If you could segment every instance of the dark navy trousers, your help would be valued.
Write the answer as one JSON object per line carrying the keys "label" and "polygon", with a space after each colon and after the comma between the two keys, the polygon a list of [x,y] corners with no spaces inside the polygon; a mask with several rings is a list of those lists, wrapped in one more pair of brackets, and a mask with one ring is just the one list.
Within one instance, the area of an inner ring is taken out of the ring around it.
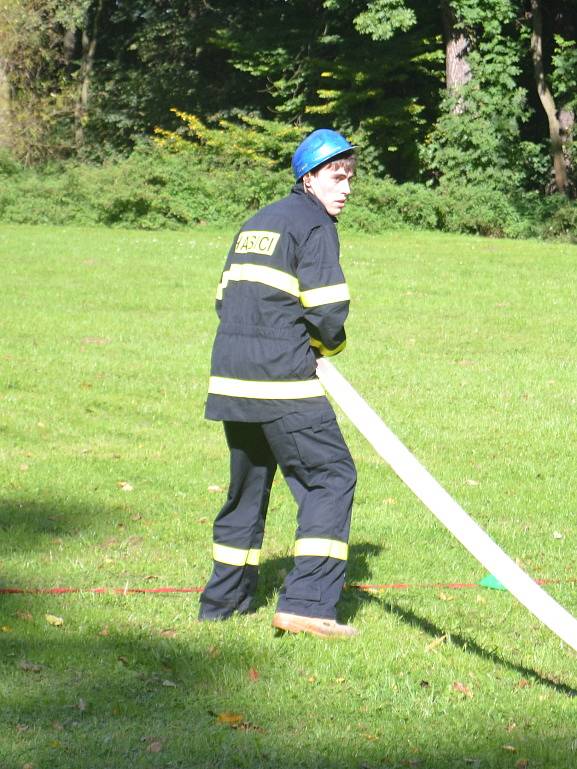
{"label": "dark navy trousers", "polygon": [[345,580],[351,512],[356,481],[355,467],[330,405],[326,402],[318,412],[293,413],[267,423],[223,422],[230,453],[230,484],[227,499],[215,520],[213,531],[213,572],[201,596],[200,619],[225,619],[235,612],[244,613],[250,611],[257,585],[259,560],[272,481],[279,466],[298,505],[298,522],[295,539],[294,566],[287,576],[280,592],[277,611],[335,620],[336,608]]}

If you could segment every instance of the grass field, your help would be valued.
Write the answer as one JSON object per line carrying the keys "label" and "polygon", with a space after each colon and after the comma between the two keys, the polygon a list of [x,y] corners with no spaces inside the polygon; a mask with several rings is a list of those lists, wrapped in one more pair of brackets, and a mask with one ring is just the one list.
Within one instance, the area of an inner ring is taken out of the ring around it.
{"label": "grass field", "polygon": [[[223,624],[197,623],[198,594],[132,594],[131,588],[201,587],[210,572],[211,520],[225,497],[228,461],[219,424],[202,421],[211,343],[216,325],[213,297],[231,232],[205,229],[168,233],[4,226],[0,230],[1,303],[0,376],[0,587],[36,589],[64,586],[83,590],[64,595],[0,593],[0,769],[174,769],[264,767],[338,769],[571,769],[577,766],[577,655],[527,613],[508,593],[480,588],[450,589],[430,584],[478,582],[486,572],[383,465],[343,418],[341,423],[360,472],[350,551],[349,583],[409,583],[410,589],[346,590],[340,616],[362,630],[352,642],[273,636],[270,626],[277,590],[290,563],[295,509],[281,479],[276,480],[265,542],[258,612]],[[577,493],[574,452],[577,441],[577,316],[575,312],[576,246],[490,240],[422,233],[364,237],[342,233],[343,262],[353,297],[346,351],[335,363],[462,506],[534,577],[556,581],[547,590],[572,612],[577,612]]]}

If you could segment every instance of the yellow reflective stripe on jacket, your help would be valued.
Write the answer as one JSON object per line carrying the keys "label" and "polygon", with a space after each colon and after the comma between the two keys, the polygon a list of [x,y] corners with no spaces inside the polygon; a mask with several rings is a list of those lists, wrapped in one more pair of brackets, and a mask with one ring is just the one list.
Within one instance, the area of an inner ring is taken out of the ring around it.
{"label": "yellow reflective stripe on jacket", "polygon": [[328,304],[338,302],[346,301],[350,300],[350,295],[348,285],[344,283],[332,285],[308,290],[300,292],[300,299],[303,307],[309,308]]}
{"label": "yellow reflective stripe on jacket", "polygon": [[336,540],[320,538],[305,538],[295,541],[294,556],[309,556],[330,557],[342,560],[347,560],[348,554],[348,543]]}
{"label": "yellow reflective stripe on jacket", "polygon": [[318,350],[323,356],[328,357],[335,355],[341,352],[346,346],[346,340],[339,344],[336,348],[332,349],[327,348],[322,342],[318,340],[311,337],[310,340],[310,345]]}
{"label": "yellow reflective stripe on jacket", "polygon": [[213,545],[213,559],[224,564],[236,566],[243,566],[246,564],[255,566],[259,564],[260,556],[260,549],[245,549],[237,548],[215,543]]}
{"label": "yellow reflective stripe on jacket", "polygon": [[217,299],[222,299],[223,291],[230,281],[243,281],[260,283],[280,290],[296,297],[299,297],[299,286],[297,278],[289,274],[277,269],[265,266],[248,263],[233,263],[228,270],[224,272],[220,283],[217,289]]}
{"label": "yellow reflective stripe on jacket", "polygon": [[295,399],[324,396],[325,391],[318,379],[298,381],[257,381],[211,376],[209,380],[208,392],[211,394],[229,396],[240,398],[251,398],[267,400],[276,399]]}

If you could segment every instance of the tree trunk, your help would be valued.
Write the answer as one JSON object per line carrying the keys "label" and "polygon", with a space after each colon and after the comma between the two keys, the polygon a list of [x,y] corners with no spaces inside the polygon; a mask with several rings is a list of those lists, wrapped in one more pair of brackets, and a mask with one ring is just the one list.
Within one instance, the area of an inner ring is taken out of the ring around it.
{"label": "tree trunk", "polygon": [[69,67],[73,61],[76,51],[76,29],[70,28],[65,31],[63,38],[63,49],[66,66]]}
{"label": "tree trunk", "polygon": [[566,194],[568,187],[568,179],[563,150],[563,145],[555,101],[546,81],[543,60],[542,37],[542,17],[540,0],[530,0],[532,16],[532,26],[531,47],[534,69],[534,73],[538,94],[548,120],[551,151],[553,162],[555,185],[559,192]]}
{"label": "tree trunk", "polygon": [[[569,181],[569,194],[575,194],[575,188],[571,178],[574,169],[571,160],[571,146],[574,140],[575,120],[575,113],[573,108],[567,104],[561,103],[558,107],[558,114],[559,126],[565,164]],[[557,34],[567,40],[575,40],[577,29],[577,9],[572,3],[565,0],[553,3],[553,35]]]}
{"label": "tree trunk", "polygon": [[75,107],[75,139],[77,151],[83,146],[85,139],[84,128],[88,112],[88,107],[98,35],[98,30],[103,0],[99,0],[94,10],[94,15],[90,31],[83,29],[81,38],[82,48],[82,57],[80,69],[80,86]]}
{"label": "tree trunk", "polygon": [[[457,28],[455,14],[448,0],[441,0],[441,10],[445,42],[445,52],[446,86],[447,90],[456,94],[471,78],[471,72],[467,57],[470,46],[470,42],[463,30]],[[462,99],[458,98],[452,111],[458,115],[463,112],[465,108]]]}
{"label": "tree trunk", "polygon": [[575,123],[575,113],[570,107],[564,106],[559,109],[559,125],[561,140],[564,146],[572,142]]}
{"label": "tree trunk", "polygon": [[10,88],[6,63],[4,60],[0,59],[0,148],[5,149],[11,147],[11,107]]}

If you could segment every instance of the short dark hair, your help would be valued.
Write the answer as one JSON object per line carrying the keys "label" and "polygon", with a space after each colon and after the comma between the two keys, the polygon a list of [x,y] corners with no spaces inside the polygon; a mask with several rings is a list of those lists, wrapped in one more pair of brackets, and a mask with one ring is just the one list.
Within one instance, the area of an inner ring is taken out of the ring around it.
{"label": "short dark hair", "polygon": [[355,174],[357,158],[353,150],[348,150],[334,157],[333,157],[310,171],[310,173],[315,174],[323,168],[339,169],[343,168],[347,173]]}

